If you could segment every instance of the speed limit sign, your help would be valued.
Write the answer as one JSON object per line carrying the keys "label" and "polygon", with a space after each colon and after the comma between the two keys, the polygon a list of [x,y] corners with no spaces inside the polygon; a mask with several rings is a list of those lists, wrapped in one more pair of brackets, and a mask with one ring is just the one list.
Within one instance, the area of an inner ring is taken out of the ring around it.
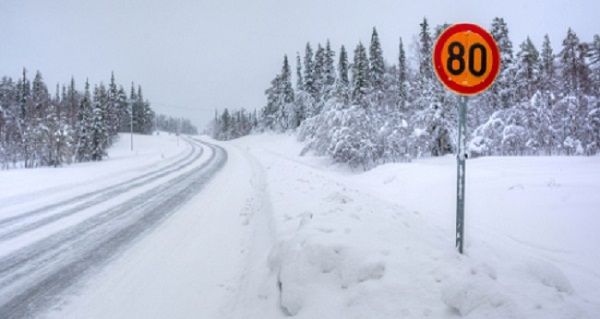
{"label": "speed limit sign", "polygon": [[464,236],[465,181],[466,167],[466,113],[468,96],[479,94],[491,86],[499,72],[500,66],[500,56],[498,47],[492,36],[482,28],[473,24],[462,23],[453,25],[445,30],[439,37],[435,44],[432,57],[434,69],[440,81],[450,90],[462,96],[458,105],[457,171],[457,193],[456,246],[459,252],[463,254]]}
{"label": "speed limit sign", "polygon": [[500,56],[498,47],[492,36],[482,28],[474,24],[461,23],[453,25],[445,30],[439,37],[435,44],[433,52],[433,63],[436,74],[442,83],[450,90],[461,95],[476,95],[487,89],[494,81],[500,69]]}

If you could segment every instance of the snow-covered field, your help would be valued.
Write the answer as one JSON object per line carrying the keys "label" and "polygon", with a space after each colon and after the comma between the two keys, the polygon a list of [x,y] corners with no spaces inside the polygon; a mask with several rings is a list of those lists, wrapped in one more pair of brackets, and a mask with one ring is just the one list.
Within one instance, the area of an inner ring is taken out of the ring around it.
{"label": "snow-covered field", "polygon": [[[563,318],[597,318],[600,312],[600,157],[479,158],[467,161],[466,228],[465,255],[459,255],[454,248],[456,162],[453,156],[382,166],[367,172],[352,172],[323,158],[297,156],[302,147],[293,136],[265,134],[218,144],[228,152],[226,165],[191,201],[107,264],[55,298],[54,307],[38,317],[55,318],[287,318]],[[0,220],[19,211],[5,209],[5,203],[29,208],[39,202],[48,203],[53,196],[43,196],[49,189],[56,193],[88,191],[170,164],[185,154],[186,144],[177,145],[175,136],[140,137],[139,151],[131,153],[125,137],[110,151],[110,159],[100,163],[78,164],[59,169],[0,171]],[[0,241],[0,251],[9,249]]]}

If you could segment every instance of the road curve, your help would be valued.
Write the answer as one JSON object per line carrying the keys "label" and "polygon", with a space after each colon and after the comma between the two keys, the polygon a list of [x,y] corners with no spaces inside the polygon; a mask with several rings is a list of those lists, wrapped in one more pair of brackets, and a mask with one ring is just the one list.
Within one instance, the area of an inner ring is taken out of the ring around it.
{"label": "road curve", "polygon": [[[29,318],[60,301],[61,293],[86,276],[93,273],[124,251],[133,241],[138,240],[175,212],[201,190],[225,164],[227,160],[227,152],[219,146],[193,139],[187,140],[196,148],[200,147],[207,150],[169,167],[153,174],[148,174],[102,190],[99,195],[81,196],[47,209],[60,211],[30,223],[25,222],[17,227],[5,227],[9,230],[0,233],[0,243],[5,239],[23,235],[44,225],[94,207],[102,202],[128,191],[134,191],[136,195],[125,202],[113,207],[107,207],[78,223],[60,230],[45,238],[32,243],[0,258],[0,318]],[[155,179],[169,177],[167,181],[137,194],[136,187]],[[207,156],[208,160],[189,168],[200,156]],[[26,213],[28,217],[44,213],[43,209]],[[185,173],[179,173],[183,167],[187,169]],[[18,218],[8,223],[19,223]]]}

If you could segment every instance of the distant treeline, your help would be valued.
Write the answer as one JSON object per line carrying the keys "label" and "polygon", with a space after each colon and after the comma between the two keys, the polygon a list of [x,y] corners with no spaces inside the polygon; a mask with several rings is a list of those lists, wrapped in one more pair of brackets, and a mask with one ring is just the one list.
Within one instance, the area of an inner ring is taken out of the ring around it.
{"label": "distant treeline", "polygon": [[[422,156],[438,156],[455,152],[456,147],[457,113],[458,96],[447,91],[434,74],[431,55],[435,40],[449,24],[439,25],[432,29],[425,18],[412,46],[411,58],[414,63],[409,63],[402,37],[398,46],[398,58],[393,64],[384,60],[378,34],[374,27],[368,48],[360,42],[356,47],[351,61],[344,45],[336,55],[328,41],[324,47],[319,44],[314,52],[310,42],[306,45],[303,58],[297,53],[294,84],[288,58],[284,56],[282,68],[266,91],[267,103],[258,115],[243,111],[234,115],[228,111],[216,116],[210,128],[213,137],[223,139],[234,138],[255,131],[271,130],[276,131],[297,130],[299,138],[308,143],[304,151],[332,157],[335,161],[366,169],[385,162],[405,161]],[[472,156],[502,155],[595,155],[600,147],[600,36],[595,35],[591,42],[581,41],[573,30],[567,30],[560,52],[555,53],[546,34],[539,51],[529,37],[514,50],[506,21],[496,17],[488,29],[498,44],[501,55],[501,70],[493,86],[485,92],[469,99],[468,121],[469,147]]]}
{"label": "distant treeline", "polygon": [[189,119],[179,118],[175,118],[170,116],[159,114],[155,120],[156,130],[163,131],[171,133],[178,134],[197,135],[198,131],[197,127],[193,125]]}
{"label": "distant treeline", "polygon": [[131,132],[142,134],[151,134],[155,128],[155,114],[148,101],[144,100],[141,86],[132,86],[128,95],[122,85],[117,85],[113,74],[107,87],[102,82],[91,87],[87,80],[82,91],[77,90],[73,78],[68,85],[57,85],[55,94],[51,96],[39,70],[31,82],[24,68],[22,78],[15,80],[5,75],[0,81],[0,167],[4,169],[15,167],[30,168],[44,166],[58,166],[75,162],[98,161],[105,157],[107,150],[114,142],[119,132]]}

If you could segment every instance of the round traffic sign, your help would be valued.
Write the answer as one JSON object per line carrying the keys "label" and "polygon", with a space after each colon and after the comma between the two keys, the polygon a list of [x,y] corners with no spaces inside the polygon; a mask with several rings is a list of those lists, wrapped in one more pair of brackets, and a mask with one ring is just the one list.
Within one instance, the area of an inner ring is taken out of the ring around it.
{"label": "round traffic sign", "polygon": [[500,69],[500,56],[498,47],[492,36],[479,25],[463,23],[453,25],[445,30],[439,37],[435,44],[433,52],[433,63],[436,74],[442,83],[450,90],[462,95],[476,95],[487,89],[494,81]]}

